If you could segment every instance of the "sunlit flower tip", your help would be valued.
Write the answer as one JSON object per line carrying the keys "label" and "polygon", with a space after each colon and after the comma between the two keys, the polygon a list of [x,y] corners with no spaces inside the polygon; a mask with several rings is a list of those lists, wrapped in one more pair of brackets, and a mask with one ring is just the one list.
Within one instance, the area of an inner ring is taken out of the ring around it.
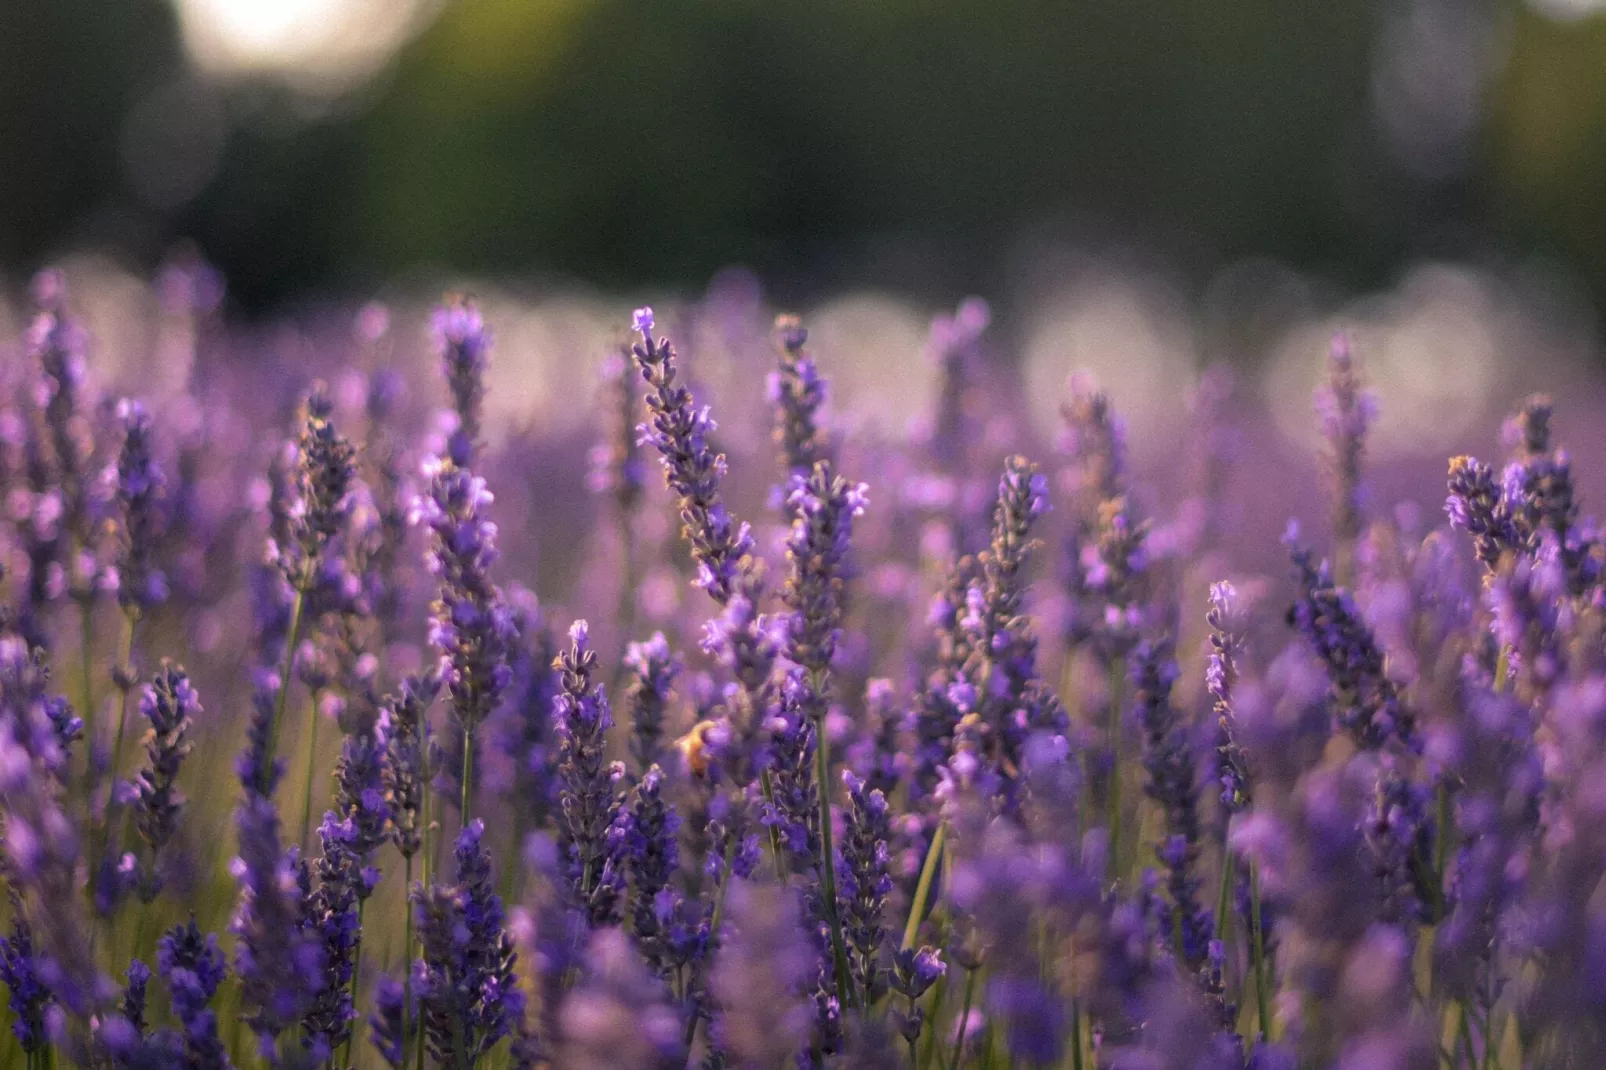
{"label": "sunlit flower tip", "polygon": [[649,336],[654,328],[654,315],[651,306],[644,306],[635,310],[632,317],[632,330],[644,336]]}

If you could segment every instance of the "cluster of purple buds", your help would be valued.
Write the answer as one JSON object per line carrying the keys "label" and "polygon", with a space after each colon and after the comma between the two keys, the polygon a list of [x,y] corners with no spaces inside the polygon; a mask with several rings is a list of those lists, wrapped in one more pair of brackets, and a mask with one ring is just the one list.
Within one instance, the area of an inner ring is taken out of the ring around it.
{"label": "cluster of purple buds", "polygon": [[168,595],[166,577],[156,561],[163,522],[161,499],[165,478],[153,455],[151,415],[140,402],[125,400],[118,405],[118,415],[123,422],[124,441],[115,470],[115,493],[121,509],[121,550],[117,565],[119,601],[126,612],[144,613],[165,601]]}
{"label": "cluster of purple buds", "polygon": [[140,894],[148,902],[160,890],[161,882],[157,867],[162,853],[176,833],[186,798],[176,785],[183,765],[194,745],[187,737],[196,717],[202,712],[198,697],[183,669],[165,662],[141,696],[140,711],[150,724],[145,743],[148,764],[135,781],[134,817],[137,830],[152,853]]}

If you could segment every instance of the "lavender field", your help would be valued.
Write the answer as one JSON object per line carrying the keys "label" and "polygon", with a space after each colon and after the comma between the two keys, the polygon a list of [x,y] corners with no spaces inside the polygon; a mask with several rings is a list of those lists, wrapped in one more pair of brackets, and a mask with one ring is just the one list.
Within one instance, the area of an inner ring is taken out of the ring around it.
{"label": "lavender field", "polygon": [[[655,309],[608,301],[541,316],[467,295],[329,310],[274,330],[227,320],[222,278],[193,258],[119,291],[41,273],[0,346],[0,791],[7,1068],[765,1068],[1593,1068],[1606,1052],[1606,539],[1590,517],[1590,466],[1601,457],[1599,384],[1556,358],[1570,343],[1512,317],[1464,315],[1468,278],[1424,275],[1409,302],[1436,315],[1311,318],[1260,383],[1175,350],[1187,330],[1138,313],[1004,324],[976,297],[919,329],[862,301],[799,319],[740,284]],[[1508,346],[1547,369],[1554,400],[1512,377]],[[1111,348],[1098,323],[1144,323]]]}

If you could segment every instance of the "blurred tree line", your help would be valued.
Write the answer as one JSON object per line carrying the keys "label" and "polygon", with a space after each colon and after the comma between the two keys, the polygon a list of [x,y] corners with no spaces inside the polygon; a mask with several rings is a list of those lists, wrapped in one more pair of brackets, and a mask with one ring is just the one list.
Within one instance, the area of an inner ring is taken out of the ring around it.
{"label": "blurred tree line", "polygon": [[[697,285],[722,264],[747,263],[792,295],[871,280],[940,293],[994,288],[1054,241],[1134,243],[1161,251],[1186,272],[1252,253],[1273,256],[1352,285],[1376,284],[1409,258],[1549,255],[1606,298],[1606,16],[1556,22],[1515,1],[1435,0],[1472,10],[1498,34],[1465,159],[1442,174],[1412,169],[1379,132],[1393,89],[1377,77],[1379,36],[1412,0],[1316,4],[1249,0],[456,0],[373,83],[342,100],[313,105],[265,79],[208,89],[227,122],[200,188],[169,203],[152,204],[130,185],[129,118],[157,87],[185,76],[174,14],[162,0],[6,0],[0,21],[0,262],[19,273],[66,246],[111,245],[139,265],[155,261],[177,237],[192,237],[224,270],[245,306],[263,307],[314,287],[363,289],[414,271],[564,273],[608,286]],[[174,160],[187,151],[180,104],[164,103],[155,124],[179,123]]]}

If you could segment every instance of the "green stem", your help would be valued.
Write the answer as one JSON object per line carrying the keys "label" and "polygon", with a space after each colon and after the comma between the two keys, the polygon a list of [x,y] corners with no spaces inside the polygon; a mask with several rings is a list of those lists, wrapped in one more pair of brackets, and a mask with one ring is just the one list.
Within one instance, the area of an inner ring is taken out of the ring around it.
{"label": "green stem", "polygon": [[[787,870],[777,827],[770,825],[768,832],[772,853],[772,857],[777,879],[785,883]],[[774,806],[773,782],[769,768],[767,768],[761,771],[760,782],[765,801],[772,809]]]}
{"label": "green stem", "polygon": [[1260,884],[1258,866],[1252,861],[1250,866],[1251,888],[1251,915],[1254,967],[1257,1007],[1261,1036],[1266,1041],[1271,1037],[1269,1008],[1270,1004],[1269,981],[1267,972],[1261,909]]}
{"label": "green stem", "polygon": [[962,1056],[968,1024],[968,1018],[973,1002],[977,970],[967,970],[965,987],[955,1044],[950,1059],[949,1070],[958,1070]]}
{"label": "green stem", "polygon": [[132,657],[138,612],[131,611],[125,615],[125,622],[120,643],[119,658],[117,721],[110,763],[107,770],[108,790],[105,815],[92,838],[92,849],[88,857],[89,873],[89,894],[93,902],[97,868],[109,843],[116,804],[116,781],[125,734],[127,698],[132,684]]}
{"label": "green stem", "polygon": [[1494,689],[1496,693],[1504,692],[1509,681],[1510,665],[1510,657],[1511,653],[1508,647],[1502,646],[1498,656],[1494,678]]}
{"label": "green stem", "polygon": [[1071,1010],[1071,1036],[1072,1058],[1072,1070],[1083,1070],[1082,1029],[1080,1005],[1078,1001],[1073,1000]]}
{"label": "green stem", "polygon": [[[357,1006],[357,996],[363,952],[363,923],[367,899],[362,897],[358,904],[358,918],[357,941],[354,951],[353,970],[350,984],[351,1002],[353,1007]],[[342,1066],[352,1067],[352,1050],[356,1032],[356,1022],[345,1041]]]}
{"label": "green stem", "polygon": [[287,702],[294,666],[294,659],[302,629],[306,581],[298,577],[291,612],[291,617],[287,636],[285,657],[272,719],[269,726],[259,788],[265,794],[271,780],[278,734],[286,715]]}
{"label": "green stem", "polygon": [[[838,999],[843,1008],[855,1008],[848,971],[847,958],[838,909],[835,877],[828,746],[823,715],[814,717],[816,772],[816,783],[819,800],[819,816],[821,851],[820,867],[827,919],[830,929]],[[816,687],[815,694],[823,694],[823,688]]]}
{"label": "green stem", "polygon": [[460,809],[461,826],[466,829],[471,821],[471,806],[473,798],[474,750],[474,732],[465,726],[463,733],[463,752],[461,778]]}
{"label": "green stem", "polygon": [[410,900],[413,869],[413,857],[410,853],[404,860],[404,918],[403,971],[404,997],[402,1016],[402,1042],[401,1065],[406,1067],[408,1049],[411,1038],[411,1013],[412,993],[411,980],[413,956],[413,911]]}
{"label": "green stem", "polygon": [[[710,955],[717,950],[717,939],[725,908],[727,888],[733,878],[732,867],[736,844],[736,837],[732,835],[727,837],[727,843],[723,853],[721,877],[715,892],[715,899],[706,946]],[[690,1051],[695,1040],[697,1027],[701,1016],[694,1013],[686,1025],[684,1036],[685,1047]]]}
{"label": "green stem", "polygon": [[1111,754],[1111,767],[1109,775],[1107,824],[1109,837],[1108,850],[1109,877],[1113,880],[1119,878],[1120,868],[1118,859],[1122,820],[1121,799],[1122,750],[1123,734],[1122,711],[1124,675],[1124,667],[1120,661],[1113,661],[1108,668],[1109,714],[1109,743]]}
{"label": "green stem", "polygon": [[943,850],[946,834],[946,823],[939,822],[921,869],[904,932],[901,947],[906,950],[913,946],[930,896],[939,859]]}
{"label": "green stem", "polygon": [[[87,772],[92,756],[92,751],[96,741],[96,711],[93,702],[93,606],[89,600],[81,600],[79,604],[80,612],[80,655],[82,719],[84,723],[85,753],[85,767]],[[86,808],[92,808],[92,800],[86,798]]]}
{"label": "green stem", "polygon": [[316,766],[317,742],[320,717],[319,708],[320,692],[314,690],[311,695],[308,730],[307,759],[303,785],[303,816],[300,840],[303,854],[308,853],[313,809],[313,783]]}
{"label": "green stem", "polygon": [[1216,940],[1226,942],[1232,883],[1235,873],[1235,857],[1230,850],[1223,850],[1222,869],[1215,922],[1214,936]]}
{"label": "green stem", "polygon": [[921,1054],[920,1063],[921,1070],[932,1063],[938,1040],[938,1032],[937,1019],[946,1001],[948,988],[948,979],[946,971],[938,980],[929,1001],[928,1020],[931,1026],[923,1031],[925,1039]]}

